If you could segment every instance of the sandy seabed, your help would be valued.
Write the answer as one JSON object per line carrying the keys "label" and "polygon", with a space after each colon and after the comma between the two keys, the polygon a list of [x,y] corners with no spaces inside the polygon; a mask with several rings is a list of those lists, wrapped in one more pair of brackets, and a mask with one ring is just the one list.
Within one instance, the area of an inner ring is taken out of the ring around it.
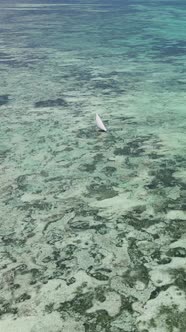
{"label": "sandy seabed", "polygon": [[[132,1],[128,4],[121,2],[73,2],[16,3],[9,1],[0,5],[1,32],[0,37],[0,254],[0,332],[185,332],[186,328],[186,105],[186,81],[185,76],[186,54],[186,23],[184,13],[186,6],[183,2]],[[95,113],[100,114],[108,129],[108,133],[101,133],[95,127]]]}

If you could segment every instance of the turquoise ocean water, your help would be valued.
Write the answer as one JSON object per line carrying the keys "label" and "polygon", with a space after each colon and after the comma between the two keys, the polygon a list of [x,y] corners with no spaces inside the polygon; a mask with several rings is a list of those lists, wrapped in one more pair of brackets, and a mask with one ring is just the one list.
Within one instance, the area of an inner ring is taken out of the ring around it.
{"label": "turquoise ocean water", "polygon": [[[107,0],[71,1],[56,0],[6,1],[0,0],[0,326],[2,332],[186,332],[186,107],[186,2],[182,0],[135,0],[111,1]],[[100,115],[108,129],[107,133],[99,132],[95,124],[96,112]]]}

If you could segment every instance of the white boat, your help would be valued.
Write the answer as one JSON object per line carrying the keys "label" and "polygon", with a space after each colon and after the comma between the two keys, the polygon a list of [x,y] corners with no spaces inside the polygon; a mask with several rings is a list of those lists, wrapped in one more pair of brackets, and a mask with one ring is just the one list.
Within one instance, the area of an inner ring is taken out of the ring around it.
{"label": "white boat", "polygon": [[101,129],[101,130],[106,132],[107,130],[100,117],[97,113],[96,116],[96,123],[99,129]]}

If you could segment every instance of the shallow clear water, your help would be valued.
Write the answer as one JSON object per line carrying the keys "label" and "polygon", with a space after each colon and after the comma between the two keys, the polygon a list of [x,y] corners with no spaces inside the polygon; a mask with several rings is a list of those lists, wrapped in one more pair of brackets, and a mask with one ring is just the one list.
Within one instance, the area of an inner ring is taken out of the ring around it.
{"label": "shallow clear water", "polygon": [[[92,332],[185,332],[186,328],[186,141],[186,80],[185,76],[186,54],[186,4],[182,1],[146,1],[45,1],[0,1],[0,8],[0,168],[0,331],[51,332],[69,331]],[[99,113],[108,129],[107,133],[100,133],[95,126],[95,113]]]}

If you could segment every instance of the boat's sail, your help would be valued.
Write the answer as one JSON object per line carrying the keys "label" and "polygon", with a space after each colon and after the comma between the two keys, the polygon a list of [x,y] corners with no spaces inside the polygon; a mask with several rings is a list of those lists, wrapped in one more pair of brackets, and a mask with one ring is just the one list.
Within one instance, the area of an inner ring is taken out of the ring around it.
{"label": "boat's sail", "polygon": [[99,115],[97,113],[96,115],[96,123],[99,129],[101,129],[101,130],[106,132],[107,130],[102,121]]}

